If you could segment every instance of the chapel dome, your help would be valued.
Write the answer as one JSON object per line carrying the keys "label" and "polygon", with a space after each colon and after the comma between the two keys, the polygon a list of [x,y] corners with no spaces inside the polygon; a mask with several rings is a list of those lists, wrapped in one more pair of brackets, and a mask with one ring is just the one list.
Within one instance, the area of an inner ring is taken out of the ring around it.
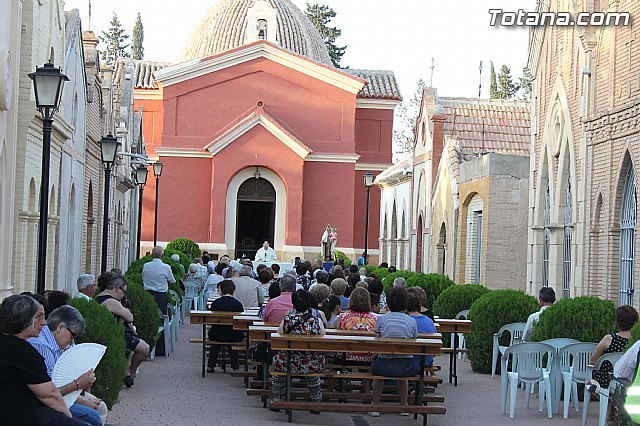
{"label": "chapel dome", "polygon": [[[263,38],[288,50],[329,66],[333,66],[326,46],[317,29],[301,10],[289,0],[221,0],[207,11],[192,33],[181,58],[184,61],[220,53]],[[261,37],[258,33],[261,24],[266,27],[265,36]]]}

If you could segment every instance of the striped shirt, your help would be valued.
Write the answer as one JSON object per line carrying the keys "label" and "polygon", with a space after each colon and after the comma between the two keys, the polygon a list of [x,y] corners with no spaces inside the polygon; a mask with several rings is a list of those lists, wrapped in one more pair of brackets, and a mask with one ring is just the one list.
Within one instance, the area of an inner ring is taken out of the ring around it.
{"label": "striped shirt", "polygon": [[[408,315],[402,312],[390,312],[386,314],[378,316],[375,326],[374,332],[380,334],[380,337],[387,338],[417,338],[418,334],[417,324],[415,320]],[[412,358],[412,355],[404,355],[382,354],[381,353],[380,358]]]}
{"label": "striped shirt", "polygon": [[637,367],[637,361],[638,353],[640,349],[640,341],[636,341],[616,363],[614,366],[614,377],[619,378],[624,378],[633,381],[634,379]]}
{"label": "striped shirt", "polygon": [[42,329],[39,336],[36,338],[29,338],[28,341],[37,351],[41,355],[44,360],[48,375],[51,378],[55,364],[64,351],[66,349],[61,349],[55,339],[52,333],[46,325]]}

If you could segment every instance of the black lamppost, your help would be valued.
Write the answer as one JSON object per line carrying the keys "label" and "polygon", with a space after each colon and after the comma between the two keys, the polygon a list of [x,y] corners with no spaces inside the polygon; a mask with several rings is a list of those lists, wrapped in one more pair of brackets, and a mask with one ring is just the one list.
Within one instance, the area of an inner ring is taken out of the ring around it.
{"label": "black lamppost", "polygon": [[143,200],[143,188],[146,183],[148,172],[147,168],[141,165],[136,169],[135,174],[135,179],[136,183],[139,187],[139,194],[138,217],[138,224],[137,247],[137,259],[141,258],[140,257],[141,229],[142,212]]}
{"label": "black lamppost", "polygon": [[64,82],[69,80],[64,74],[49,61],[42,67],[37,67],[35,72],[27,74],[33,82],[37,108],[41,114],[43,121],[43,147],[41,173],[40,207],[38,246],[37,277],[37,293],[41,294],[45,291],[48,215],[50,150],[53,116],[59,108]]}
{"label": "black lamppost", "polygon": [[157,236],[158,214],[158,207],[159,185],[159,179],[161,175],[163,167],[162,163],[158,161],[153,164],[153,169],[156,180],[155,206],[154,223],[154,248],[157,244]]}
{"label": "black lamppost", "polygon": [[364,253],[364,265],[368,264],[368,244],[369,222],[369,216],[370,194],[370,189],[373,184],[374,180],[374,176],[372,172],[368,172],[364,174],[364,184],[367,192],[366,201],[366,207],[365,230]]}
{"label": "black lamppost", "polygon": [[102,247],[102,255],[101,272],[104,273],[107,269],[108,243],[109,221],[110,182],[112,170],[120,143],[116,138],[110,134],[102,138],[100,145],[101,151],[101,159],[104,167],[105,173],[104,202],[103,209],[103,224]]}

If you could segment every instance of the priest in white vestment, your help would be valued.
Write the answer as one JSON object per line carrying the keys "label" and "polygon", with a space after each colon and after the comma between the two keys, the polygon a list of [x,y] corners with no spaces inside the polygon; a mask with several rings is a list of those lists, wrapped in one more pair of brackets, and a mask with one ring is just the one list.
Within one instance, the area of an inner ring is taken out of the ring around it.
{"label": "priest in white vestment", "polygon": [[270,247],[268,241],[264,241],[263,246],[257,252],[255,257],[255,261],[266,262],[273,262],[277,261],[276,253],[273,248]]}

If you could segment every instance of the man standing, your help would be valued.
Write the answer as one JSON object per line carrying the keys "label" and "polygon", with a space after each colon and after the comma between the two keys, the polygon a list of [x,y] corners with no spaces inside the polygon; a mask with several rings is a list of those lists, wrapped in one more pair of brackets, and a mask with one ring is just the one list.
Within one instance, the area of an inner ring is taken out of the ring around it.
{"label": "man standing", "polygon": [[96,290],[96,283],[95,276],[91,274],[84,274],[79,276],[77,280],[77,286],[78,292],[77,296],[89,301],[93,300]]}
{"label": "man standing", "polygon": [[530,341],[533,336],[533,332],[536,325],[539,320],[541,314],[549,307],[554,303],[556,299],[554,290],[550,287],[542,287],[539,292],[539,303],[541,307],[539,311],[534,313],[529,316],[524,329],[522,337],[523,342]]}
{"label": "man standing", "polygon": [[264,240],[263,246],[257,252],[254,260],[256,261],[269,262],[273,262],[277,261],[276,253],[273,248],[269,247],[269,242]]}
{"label": "man standing", "polygon": [[[170,266],[162,262],[163,252],[162,246],[155,246],[152,251],[153,260],[144,264],[142,274],[143,288],[153,296],[159,309],[163,315],[167,315],[167,308],[168,298],[167,294],[169,285],[176,282]],[[160,338],[156,347],[156,355],[165,355],[164,339]]]}
{"label": "man standing", "polygon": [[251,278],[252,268],[248,266],[242,266],[239,273],[240,277],[232,279],[236,287],[234,294],[235,298],[240,301],[245,308],[252,307],[258,307],[263,304],[264,300],[259,281]]}

